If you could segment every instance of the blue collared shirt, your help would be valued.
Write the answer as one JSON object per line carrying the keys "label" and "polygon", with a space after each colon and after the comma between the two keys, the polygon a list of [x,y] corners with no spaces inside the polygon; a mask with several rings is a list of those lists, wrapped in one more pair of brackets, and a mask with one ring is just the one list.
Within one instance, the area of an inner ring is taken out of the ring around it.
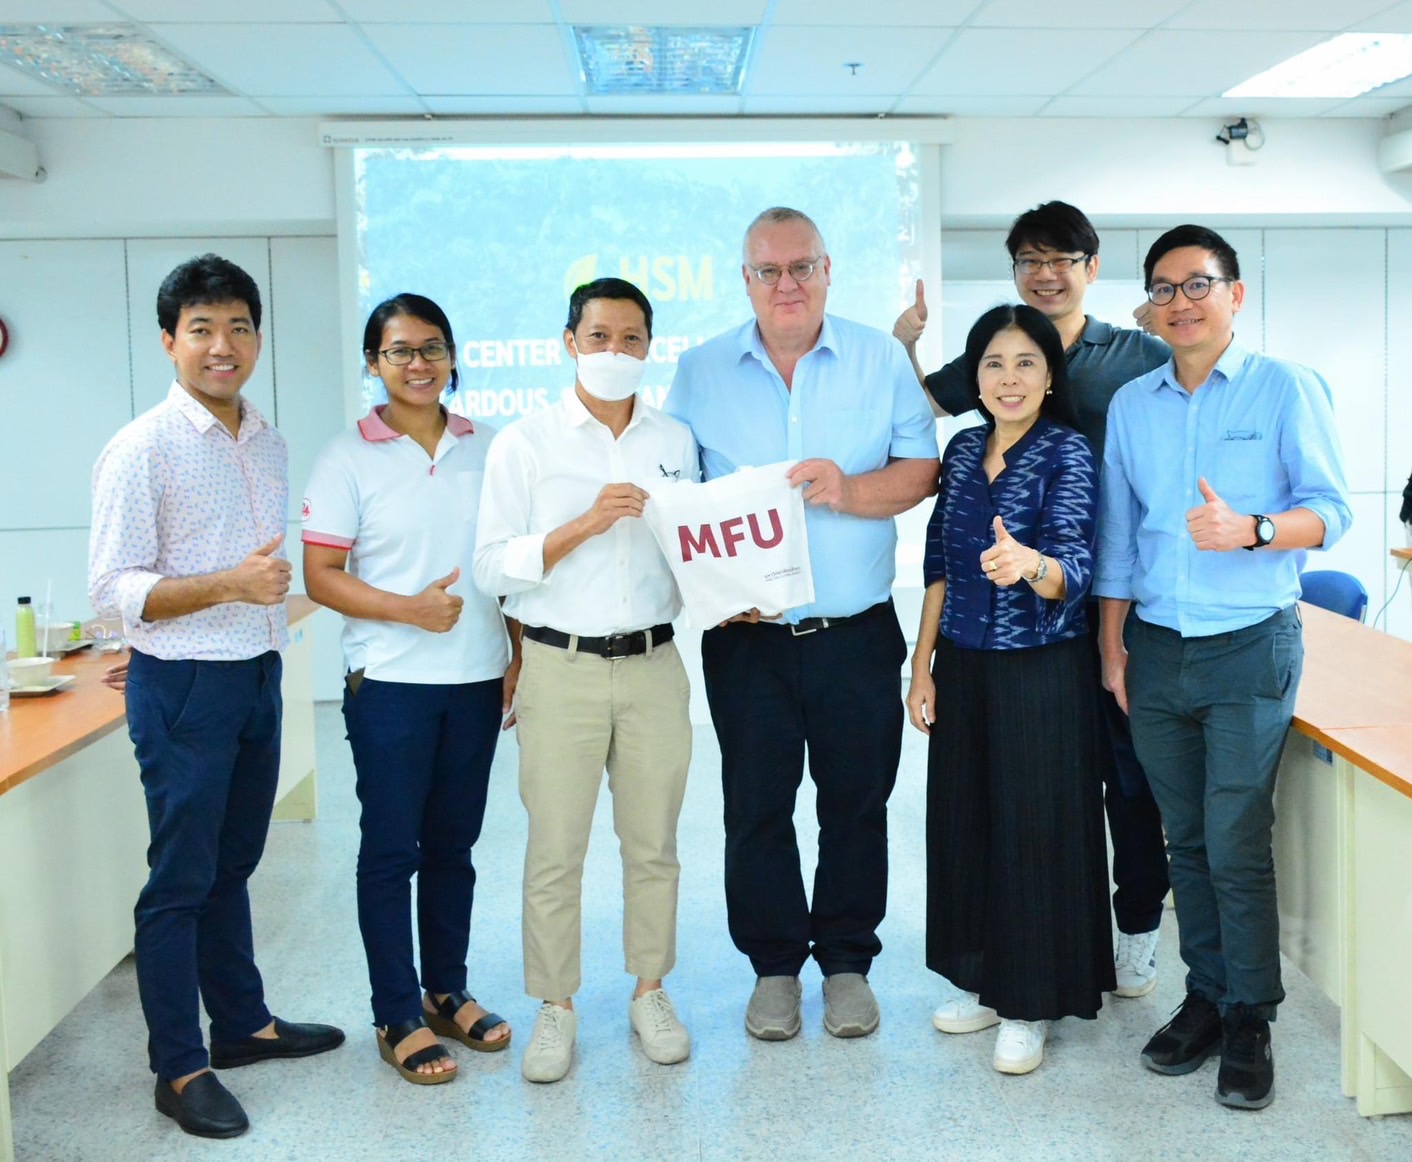
{"label": "blue collared shirt", "polygon": [[1189,393],[1179,384],[1172,361],[1123,386],[1111,404],[1101,486],[1098,570],[1093,588],[1097,597],[1131,599],[1141,619],[1196,638],[1248,627],[1295,603],[1300,593],[1298,574],[1305,555],[1302,550],[1198,551],[1186,527],[1186,512],[1204,503],[1197,484],[1200,477],[1237,513],[1277,514],[1303,506],[1323,520],[1325,550],[1337,542],[1352,522],[1327,383],[1311,369],[1248,351],[1232,341],[1202,386]]}
{"label": "blue collared shirt", "polygon": [[[1097,466],[1087,440],[1074,430],[1042,416],[1004,455],[1005,469],[989,482],[983,466],[991,425],[964,429],[950,440],[942,461],[940,491],[927,533],[923,575],[926,586],[944,578],[947,584],[939,632],[964,649],[1018,649],[1050,644],[1086,634],[1085,601],[1092,575],[1097,499]],[[1065,577],[1066,594],[1058,600],[1046,600],[1025,583],[1000,588],[981,569],[980,554],[995,545],[993,521],[997,515],[1015,540],[1056,560]]]}
{"label": "blue collared shirt", "polygon": [[[688,424],[700,445],[703,478],[709,480],[745,467],[816,458],[834,460],[845,474],[856,475],[885,467],[890,458],[935,459],[938,454],[935,422],[903,347],[885,332],[826,314],[817,343],[796,365],[790,391],[767,355],[754,320],[682,354],[664,411]],[[815,602],[786,612],[785,621],[817,616],[840,617],[855,614],[889,598],[895,573],[895,521],[836,513],[824,506],[805,505]]]}

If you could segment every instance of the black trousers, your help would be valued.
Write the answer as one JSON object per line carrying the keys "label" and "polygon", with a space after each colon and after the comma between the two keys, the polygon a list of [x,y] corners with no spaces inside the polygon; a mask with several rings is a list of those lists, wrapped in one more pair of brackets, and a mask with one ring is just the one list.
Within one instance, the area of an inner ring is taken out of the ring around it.
{"label": "black trousers", "polygon": [[[885,915],[887,886],[887,802],[896,779],[903,724],[900,670],[907,648],[890,600],[831,627],[796,636],[785,625],[736,623],[704,633],[702,650],[705,685],[722,758],[724,800],[726,896],[730,933],[738,949],[749,957],[757,975],[796,975],[812,953],[825,975],[867,971],[881,947],[876,931]],[[807,755],[820,828],[818,861],[811,903],[806,896],[792,817]]]}
{"label": "black trousers", "polygon": [[[1170,887],[1165,842],[1160,812],[1146,775],[1134,749],[1129,718],[1109,692],[1100,688],[1098,696],[1100,720],[1107,745],[1099,759],[1105,789],[1104,800],[1112,849],[1113,911],[1119,932],[1131,934],[1147,933],[1160,925],[1163,903]],[[1098,634],[1099,619],[1096,602],[1088,607],[1090,643],[1101,673]]]}

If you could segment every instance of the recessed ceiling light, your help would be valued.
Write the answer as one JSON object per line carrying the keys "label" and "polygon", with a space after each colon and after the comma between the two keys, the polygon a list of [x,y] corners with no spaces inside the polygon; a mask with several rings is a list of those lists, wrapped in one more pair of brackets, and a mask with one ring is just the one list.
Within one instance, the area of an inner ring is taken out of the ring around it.
{"label": "recessed ceiling light", "polygon": [[137,94],[226,93],[221,85],[142,33],[135,25],[0,25],[0,64],[9,64],[36,78],[82,96]]}
{"label": "recessed ceiling light", "polygon": [[754,30],[750,27],[602,26],[574,26],[574,36],[588,93],[595,95],[648,94],[739,94]]}
{"label": "recessed ceiling light", "polygon": [[1342,34],[1298,54],[1225,92],[1223,96],[1229,98],[1275,97],[1284,98],[1351,98],[1412,74],[1412,34]]}

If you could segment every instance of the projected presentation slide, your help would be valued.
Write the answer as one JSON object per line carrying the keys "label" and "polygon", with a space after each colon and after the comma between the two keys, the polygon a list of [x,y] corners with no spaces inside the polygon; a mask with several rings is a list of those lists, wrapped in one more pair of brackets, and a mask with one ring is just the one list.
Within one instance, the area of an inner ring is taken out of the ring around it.
{"label": "projected presentation slide", "polygon": [[[555,401],[574,384],[574,367],[561,342],[569,294],[575,286],[598,277],[619,276],[639,285],[655,307],[654,335],[643,393],[650,403],[660,403],[669,388],[677,359],[686,349],[751,318],[741,271],[743,230],[759,211],[777,204],[801,209],[820,225],[832,263],[829,311],[888,330],[921,271],[919,220],[921,191],[916,145],[903,142],[480,147],[354,150],[354,168],[361,318],[383,298],[405,290],[429,295],[447,311],[455,332],[462,384],[452,408],[499,425]],[[379,384],[368,380],[368,403],[381,402]]]}

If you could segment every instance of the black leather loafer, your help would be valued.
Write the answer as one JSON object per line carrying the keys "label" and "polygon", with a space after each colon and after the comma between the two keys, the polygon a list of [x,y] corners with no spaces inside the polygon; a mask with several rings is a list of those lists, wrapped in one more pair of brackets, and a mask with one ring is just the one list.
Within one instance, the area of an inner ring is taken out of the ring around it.
{"label": "black leather loafer", "polygon": [[249,1121],[239,1102],[222,1084],[215,1074],[208,1071],[199,1074],[190,1080],[178,1095],[168,1081],[156,1078],[155,1105],[159,1112],[175,1120],[185,1133],[208,1138],[231,1138],[243,1134],[249,1127]]}
{"label": "black leather loafer", "polygon": [[286,1022],[276,1017],[274,1021],[276,1035],[273,1039],[251,1036],[232,1042],[211,1044],[209,1053],[211,1066],[217,1069],[231,1069],[271,1059],[307,1057],[334,1049],[343,1043],[346,1034],[340,1029],[331,1025]]}

